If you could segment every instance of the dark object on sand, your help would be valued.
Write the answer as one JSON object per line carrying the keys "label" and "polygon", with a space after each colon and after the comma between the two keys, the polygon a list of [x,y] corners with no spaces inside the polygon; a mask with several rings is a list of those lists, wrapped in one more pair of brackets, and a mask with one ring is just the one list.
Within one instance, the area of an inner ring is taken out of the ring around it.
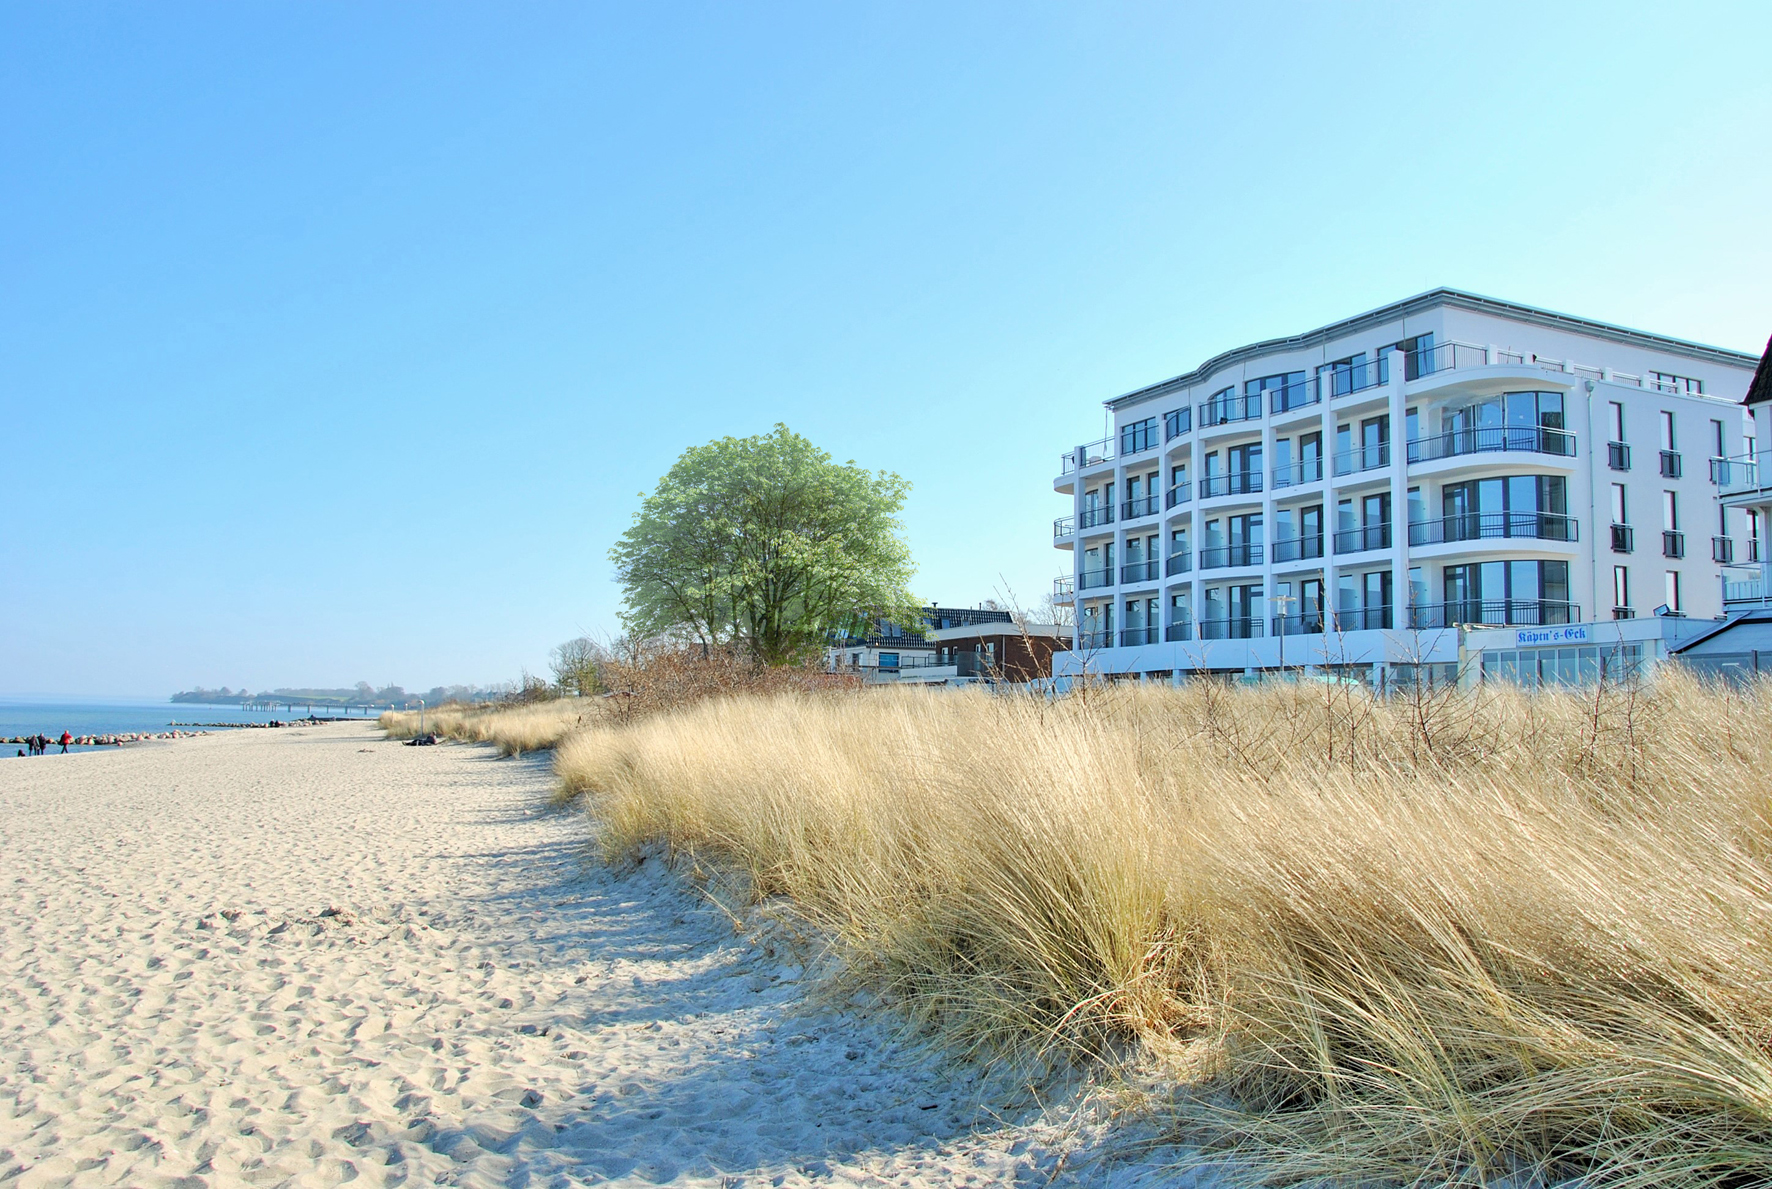
{"label": "dark object on sand", "polygon": [[424,746],[435,745],[438,741],[438,736],[433,732],[418,735],[407,741],[405,745],[410,746]]}

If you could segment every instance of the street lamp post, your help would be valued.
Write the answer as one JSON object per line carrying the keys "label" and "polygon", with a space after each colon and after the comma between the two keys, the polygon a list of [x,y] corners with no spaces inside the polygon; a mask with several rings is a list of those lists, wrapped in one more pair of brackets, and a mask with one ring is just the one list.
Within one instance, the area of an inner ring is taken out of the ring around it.
{"label": "street lamp post", "polygon": [[1284,656],[1284,640],[1286,631],[1284,622],[1289,605],[1297,601],[1296,596],[1286,595],[1271,596],[1270,601],[1278,605],[1280,610],[1278,629],[1279,645],[1279,667],[1283,673],[1285,667]]}

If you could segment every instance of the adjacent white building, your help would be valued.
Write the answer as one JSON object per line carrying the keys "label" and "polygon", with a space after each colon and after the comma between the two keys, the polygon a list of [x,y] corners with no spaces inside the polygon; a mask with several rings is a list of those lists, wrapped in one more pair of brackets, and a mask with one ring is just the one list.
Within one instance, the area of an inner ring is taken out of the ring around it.
{"label": "adjacent white building", "polygon": [[1229,350],[1191,372],[1109,400],[1112,434],[1063,454],[1054,487],[1074,504],[1054,525],[1054,546],[1071,552],[1071,594],[1077,605],[1077,648],[1059,657],[1056,671],[1169,676],[1192,671],[1238,673],[1302,665],[1369,671],[1375,666],[1456,663],[1459,625],[1532,628],[1630,619],[1660,612],[1701,619],[1723,613],[1723,565],[1759,557],[1767,507],[1719,500],[1719,485],[1739,479],[1756,456],[1754,424],[1742,406],[1758,357],[1442,288],[1311,332]]}

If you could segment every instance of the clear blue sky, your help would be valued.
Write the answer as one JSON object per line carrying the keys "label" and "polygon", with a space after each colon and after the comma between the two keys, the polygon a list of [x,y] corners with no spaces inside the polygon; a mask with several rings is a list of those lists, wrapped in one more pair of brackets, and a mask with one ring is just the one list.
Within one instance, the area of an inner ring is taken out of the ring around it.
{"label": "clear blue sky", "polygon": [[1101,400],[1253,339],[1292,332],[1443,284],[1757,352],[1772,329],[1772,5],[1590,5],[490,4],[43,3],[0,6],[0,510],[0,693],[154,694],[192,685],[489,682],[544,668],[551,644],[617,627],[606,549],[683,447],[784,422],[842,458],[902,472],[915,486],[905,519],[924,597],[968,605],[1008,587],[1031,603],[1063,566],[1048,536],[1058,452],[1102,432]]}

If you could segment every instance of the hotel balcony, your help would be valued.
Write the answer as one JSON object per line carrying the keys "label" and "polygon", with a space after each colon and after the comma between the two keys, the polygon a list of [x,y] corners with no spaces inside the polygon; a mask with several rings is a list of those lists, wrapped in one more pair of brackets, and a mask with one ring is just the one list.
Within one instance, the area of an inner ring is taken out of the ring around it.
{"label": "hotel balcony", "polygon": [[1532,539],[1574,543],[1578,538],[1578,522],[1566,515],[1532,512],[1488,512],[1458,514],[1438,519],[1411,523],[1409,527],[1409,545],[1418,546],[1496,539]]}
{"label": "hotel balcony", "polygon": [[1076,579],[1078,590],[1083,591],[1106,588],[1114,585],[1114,574],[1110,569],[1090,570],[1080,571]]}
{"label": "hotel balcony", "polygon": [[1581,621],[1580,606],[1570,602],[1528,599],[1466,600],[1412,606],[1409,610],[1409,626],[1417,630],[1450,628],[1460,625],[1485,626],[1534,626],[1577,623]]}
{"label": "hotel balcony", "polygon": [[1075,579],[1071,577],[1059,577],[1054,580],[1052,591],[1052,602],[1055,606],[1074,605],[1076,592]]}
{"label": "hotel balcony", "polygon": [[1722,569],[1722,586],[1725,611],[1733,611],[1772,605],[1772,566],[1757,563],[1725,565]]}
{"label": "hotel balcony", "polygon": [[1312,536],[1285,538],[1274,541],[1272,545],[1272,560],[1277,564],[1289,562],[1317,560],[1324,557],[1324,541],[1321,533]]}
{"label": "hotel balcony", "polygon": [[1387,523],[1337,531],[1334,536],[1334,547],[1337,555],[1388,549],[1392,546],[1392,525]]}
{"label": "hotel balcony", "polygon": [[1076,520],[1075,516],[1065,516],[1056,519],[1053,523],[1053,538],[1055,547],[1069,547],[1073,541],[1077,531]]}
{"label": "hotel balcony", "polygon": [[1263,474],[1259,471],[1244,471],[1205,476],[1198,481],[1200,500],[1230,495],[1260,494],[1263,489]]}
{"label": "hotel balcony", "polygon": [[1443,432],[1410,440],[1407,444],[1407,460],[1411,465],[1499,453],[1529,453],[1544,456],[1574,458],[1576,449],[1576,435],[1564,430],[1532,426],[1495,426]]}
{"label": "hotel balcony", "polygon": [[1200,550],[1199,569],[1206,570],[1263,565],[1264,549],[1261,544],[1243,542],[1207,548]]}
{"label": "hotel balcony", "polygon": [[1265,626],[1261,616],[1241,616],[1199,620],[1197,626],[1199,639],[1207,640],[1259,638],[1263,636]]}
{"label": "hotel balcony", "polygon": [[1121,518],[1126,522],[1159,514],[1162,508],[1160,496],[1153,494],[1134,499],[1123,501],[1121,507]]}
{"label": "hotel balcony", "polygon": [[1131,647],[1159,643],[1160,629],[1152,626],[1123,629],[1120,634],[1120,646],[1125,647]]}
{"label": "hotel balcony", "polygon": [[1148,560],[1129,563],[1121,567],[1121,583],[1126,584],[1155,582],[1162,574],[1162,564],[1159,559],[1153,558]]}

